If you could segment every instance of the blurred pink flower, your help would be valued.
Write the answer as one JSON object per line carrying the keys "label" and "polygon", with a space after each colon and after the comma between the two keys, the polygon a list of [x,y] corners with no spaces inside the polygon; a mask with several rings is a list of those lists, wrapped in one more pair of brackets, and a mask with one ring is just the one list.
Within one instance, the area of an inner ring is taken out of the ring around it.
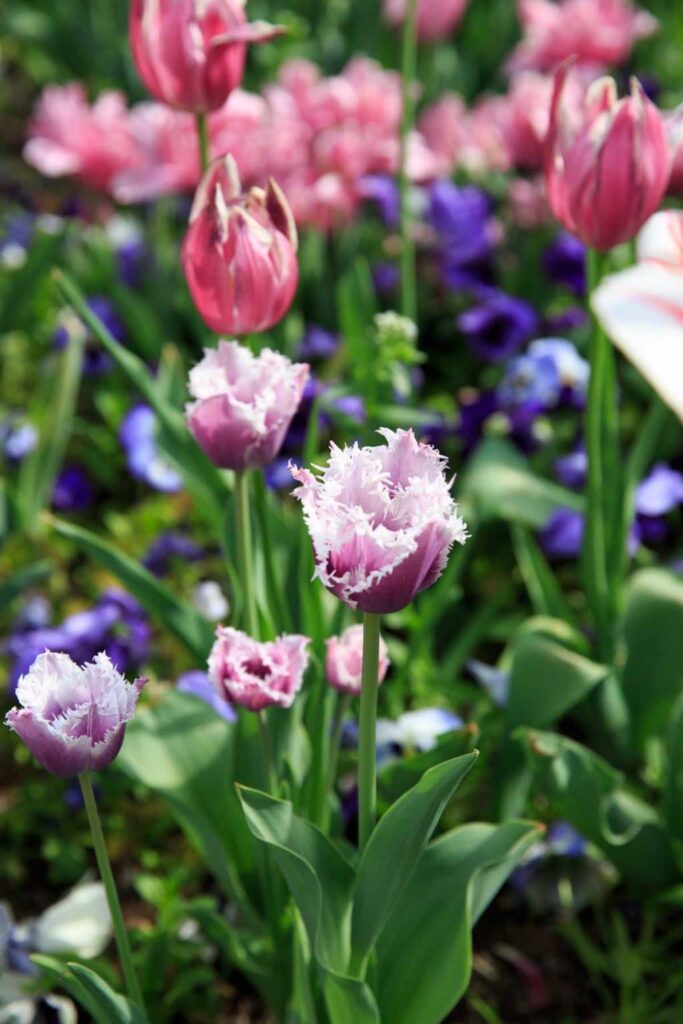
{"label": "blurred pink flower", "polygon": [[552,71],[567,58],[574,57],[578,63],[599,69],[623,63],[629,56],[636,41],[654,33],[658,27],[658,21],[647,12],[636,9],[629,0],[518,0],[518,13],[525,36],[513,52],[507,64],[508,71],[512,73],[524,70]]}
{"label": "blurred pink flower", "polygon": [[[363,626],[358,623],[349,627],[339,636],[334,636],[326,641],[327,648],[325,668],[327,682],[337,690],[356,696],[360,696],[362,685]],[[378,675],[378,684],[383,682],[390,664],[384,640],[380,636]]]}
{"label": "blurred pink flower", "polygon": [[[416,26],[418,38],[424,42],[438,40],[449,36],[455,31],[469,4],[469,0],[417,0]],[[406,15],[408,0],[383,0],[384,15],[392,25],[399,26],[404,22]]]}
{"label": "blurred pink flower", "polygon": [[181,256],[185,276],[195,304],[208,326],[214,331],[242,335],[268,329],[285,315],[295,294],[298,278],[296,229],[290,208],[279,186],[271,178],[265,190],[254,187],[242,194],[236,163],[230,154],[212,163],[201,181],[194,200],[188,229],[183,242]]}
{"label": "blurred pink flower", "polygon": [[683,196],[683,104],[676,109],[665,114],[665,121],[668,133],[670,147],[672,155],[672,169],[667,191],[669,195]]}
{"label": "blurred pink flower", "polygon": [[594,293],[592,304],[608,335],[683,422],[683,211],[663,211],[656,214],[647,222],[639,236],[637,246],[638,264],[604,279]]}
{"label": "blurred pink flower", "polygon": [[277,455],[286,432],[299,405],[309,372],[307,364],[293,364],[283,355],[265,348],[255,357],[248,348],[233,342],[220,341],[217,350],[205,350],[205,356],[189,373],[189,391],[194,400],[186,409],[188,425],[196,440],[215,465],[238,471],[255,467],[263,467]]}
{"label": "blurred pink flower", "polygon": [[242,80],[248,43],[265,41],[279,34],[281,29],[263,22],[248,23],[244,8],[246,0],[132,0],[129,19],[130,42],[134,59],[143,82],[155,98],[175,108],[196,113],[204,113],[218,109]]}
{"label": "blurred pink flower", "polygon": [[365,612],[390,613],[407,606],[417,593],[433,584],[443,571],[453,542],[465,543],[467,528],[457,513],[444,473],[446,460],[435,448],[417,441],[412,431],[381,429],[386,445],[359,448],[357,444],[341,449],[332,444],[329,462],[319,479],[307,470],[289,466],[300,487],[293,493],[303,504],[304,515],[313,543],[317,578],[342,601]]}
{"label": "blurred pink flower", "polygon": [[193,115],[173,109],[161,103],[146,102],[135,105],[130,112],[129,125],[136,147],[129,164],[118,173],[113,180],[111,190],[115,198],[122,203],[144,202],[166,195],[188,192],[196,188],[200,177],[200,163],[196,124]]}
{"label": "blurred pink flower", "polygon": [[90,107],[82,84],[72,83],[63,86],[53,85],[44,88],[28,125],[28,138],[23,151],[24,160],[49,178],[72,175],[93,188],[108,190],[114,177],[135,159],[136,147],[131,131],[124,96],[117,92],[105,92]]}
{"label": "blurred pink flower", "polygon": [[548,204],[543,176],[530,178],[515,178],[509,182],[507,192],[507,204],[509,215],[514,222],[524,230],[532,230],[547,224],[552,216]]}
{"label": "blurred pink flower", "polygon": [[260,643],[238,630],[228,627],[219,627],[216,632],[216,639],[209,656],[209,676],[216,692],[225,699],[256,713],[271,704],[289,709],[301,687],[308,662],[307,646],[310,642],[309,638],[301,635],[285,635],[272,642]]}
{"label": "blurred pink flower", "polygon": [[446,93],[429,106],[424,109],[418,121],[418,128],[431,151],[447,160],[452,169],[458,164],[462,150],[468,140],[467,109],[461,96],[455,93]]}
{"label": "blurred pink flower", "polygon": [[615,82],[608,78],[597,80],[589,87],[579,114],[564,103],[568,68],[565,64],[556,75],[550,124],[544,151],[544,171],[549,203],[556,218],[586,244],[600,251],[605,251],[632,238],[650,215],[657,209],[669,182],[671,158],[664,121],[656,107],[646,98],[639,83],[634,80],[630,97],[618,101]]}
{"label": "blurred pink flower", "polygon": [[29,670],[18,682],[16,695],[21,707],[12,709],[6,714],[6,724],[24,741],[31,752],[47,771],[62,778],[105,768],[117,755],[122,745],[126,724],[134,715],[138,698],[146,680],[140,678],[131,684],[117,671],[105,653],[98,654],[92,662],[78,667],[67,654],[46,651],[35,659]]}

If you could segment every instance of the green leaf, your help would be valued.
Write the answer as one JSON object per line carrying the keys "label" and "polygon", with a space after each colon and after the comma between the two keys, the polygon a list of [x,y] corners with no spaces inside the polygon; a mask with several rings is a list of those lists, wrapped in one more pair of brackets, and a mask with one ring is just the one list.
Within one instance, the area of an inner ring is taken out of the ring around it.
{"label": "green leaf", "polygon": [[530,846],[541,835],[538,826],[525,822],[510,822],[502,825],[471,824],[455,829],[434,841],[426,850],[394,909],[378,941],[377,999],[383,1024],[440,1024],[463,995],[467,987],[471,970],[471,928]]}
{"label": "green leaf", "polygon": [[29,588],[41,582],[50,574],[51,569],[50,562],[42,560],[22,567],[9,575],[0,584],[0,608],[6,610],[13,600]]}
{"label": "green leaf", "polygon": [[371,951],[394,905],[399,898],[436,826],[448,801],[471,768],[479,754],[475,751],[429,769],[418,783],[398,800],[378,822],[359,863],[353,897],[352,934],[351,942],[355,962],[363,962]]}
{"label": "green leaf", "polygon": [[87,306],[82,294],[74,282],[62,272],[55,272],[54,276],[60,291],[148,403],[153,407],[163,428],[160,437],[161,444],[177,465],[200,510],[208,513],[214,522],[222,522],[227,491],[221,475],[196,443],[186,426],[182,414],[165,401],[161,389],[140,358],[117,342],[105,326]]}
{"label": "green leaf", "polygon": [[672,703],[683,690],[683,582],[667,570],[653,568],[640,571],[633,576],[629,587],[623,627],[623,635],[627,650],[627,658],[623,674],[623,693],[631,714],[634,741],[641,748],[649,735],[664,732]]}
{"label": "green leaf", "polygon": [[114,991],[99,975],[86,966],[76,963],[64,963],[51,957],[35,955],[32,959],[53,978],[53,984],[58,984],[62,988],[100,1024],[149,1024],[142,1008]]}
{"label": "green leaf", "polygon": [[55,480],[63,460],[72,430],[80,383],[84,346],[84,337],[76,335],[71,339],[61,355],[59,371],[56,382],[50,382],[50,391],[46,414],[41,425],[39,441],[35,449],[22,463],[18,484],[18,501],[27,530],[32,533],[36,528],[39,514],[49,504]]}
{"label": "green leaf", "polygon": [[214,628],[193,607],[174,595],[170,589],[138,562],[115,547],[108,541],[87,530],[51,516],[46,516],[46,520],[57,533],[72,542],[120,580],[131,594],[137,598],[150,615],[179,638],[201,663],[205,662],[214,639]]}
{"label": "green leaf", "polygon": [[675,703],[670,716],[667,733],[665,782],[663,798],[663,813],[668,825],[670,832],[675,839],[683,843],[683,693]]}
{"label": "green leaf", "polygon": [[203,702],[191,696],[172,690],[166,693],[158,706],[140,711],[128,726],[122,750],[116,763],[130,776],[164,797],[170,805],[177,819],[227,895],[239,903],[254,926],[259,923],[249,903],[242,880],[254,872],[254,852],[251,838],[244,824],[239,804],[231,783],[235,777],[235,729]]}
{"label": "green leaf", "polygon": [[273,798],[267,794],[240,786],[238,790],[249,827],[255,837],[273,848],[276,861],[285,878],[291,894],[301,914],[317,960],[322,967],[332,973],[343,976],[346,972],[350,951],[351,893],[354,875],[352,868],[323,833],[311,824],[294,814],[291,803]]}
{"label": "green leaf", "polygon": [[575,616],[564,595],[561,587],[532,533],[529,529],[521,525],[511,524],[511,530],[517,562],[532,603],[538,615],[554,617],[569,622],[575,622]]}
{"label": "green leaf", "polygon": [[478,448],[461,480],[460,498],[473,504],[478,513],[484,518],[500,518],[513,523],[519,523],[536,528],[542,527],[547,521],[552,512],[561,507],[567,507],[581,511],[583,507],[583,499],[574,492],[538,477],[533,474],[526,459],[507,442],[498,439],[484,441]]}
{"label": "green leaf", "polygon": [[382,799],[391,804],[415,785],[428,769],[449,760],[471,752],[478,736],[478,728],[474,725],[467,725],[447,733],[439,739],[433,748],[422,753],[383,762],[378,771],[378,790]]}
{"label": "green leaf", "polygon": [[323,992],[327,1009],[330,1019],[330,1024],[382,1024],[374,997],[369,987],[365,983],[352,979],[337,976],[328,972],[323,974]]}
{"label": "green leaf", "polygon": [[554,815],[567,820],[586,838],[601,848],[626,880],[653,888],[661,887],[672,882],[677,874],[670,841],[657,811],[649,804],[633,795],[625,788],[623,774],[582,745],[554,733],[529,732],[525,738],[530,765]]}

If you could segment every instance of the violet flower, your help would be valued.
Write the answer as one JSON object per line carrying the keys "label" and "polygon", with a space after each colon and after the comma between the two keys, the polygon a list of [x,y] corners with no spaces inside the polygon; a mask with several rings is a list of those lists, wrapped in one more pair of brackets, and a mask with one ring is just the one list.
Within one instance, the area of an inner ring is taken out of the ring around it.
{"label": "violet flower", "polygon": [[332,443],[330,459],[320,478],[309,471],[292,467],[292,474],[300,485],[294,495],[301,501],[314,550],[317,576],[334,595],[353,608],[379,614],[397,611],[407,606],[418,592],[432,585],[441,575],[454,542],[464,543],[468,532],[456,509],[445,475],[446,459],[435,448],[418,442],[411,430],[379,430],[387,444],[360,448],[357,444],[341,449]]}
{"label": "violet flower", "polygon": [[116,757],[123,741],[126,723],[133,717],[139,695],[146,681],[140,678],[129,684],[116,670],[105,653],[98,654],[92,662],[79,667],[67,655],[46,651],[37,658],[26,675],[19,680],[16,695],[22,707],[10,709],[5,719],[6,723],[26,744],[31,752],[46,770],[60,777],[76,776],[86,771],[102,770]]}
{"label": "violet flower", "polygon": [[550,517],[539,533],[539,539],[541,546],[550,559],[556,560],[573,559],[579,555],[582,547],[585,529],[585,523],[583,515],[579,512],[570,508],[558,508],[551,513]]}
{"label": "violet flower", "polygon": [[271,704],[289,709],[301,687],[308,660],[307,646],[310,642],[309,638],[301,635],[285,635],[272,642],[260,643],[242,632],[230,627],[219,627],[216,632],[216,640],[209,656],[209,677],[217,693],[224,699],[240,705],[251,711],[259,711]]}
{"label": "violet flower", "polygon": [[119,438],[126,455],[127,466],[133,477],[142,481],[161,493],[175,493],[182,489],[183,480],[157,446],[156,437],[157,426],[155,413],[150,406],[143,404],[135,405],[126,415],[119,428]]}
{"label": "violet flower", "polygon": [[528,303],[499,291],[490,290],[484,294],[480,303],[463,312],[457,319],[457,326],[465,336],[472,351],[483,359],[494,362],[505,360],[517,351],[533,334],[538,323],[537,315]]}
{"label": "violet flower", "polygon": [[560,232],[556,237],[545,249],[542,256],[543,269],[552,283],[564,285],[578,298],[584,298],[586,290],[586,247],[578,238],[566,232]]}
{"label": "violet flower", "polygon": [[192,670],[184,673],[177,679],[177,688],[180,692],[188,694],[207,703],[220,717],[229,722],[236,722],[237,716],[231,703],[221,696],[214,687],[208,674],[200,670]]}
{"label": "violet flower", "polygon": [[86,473],[82,468],[76,465],[66,465],[61,469],[54,483],[51,500],[52,507],[60,511],[75,512],[83,511],[92,505],[95,495],[94,487]]}

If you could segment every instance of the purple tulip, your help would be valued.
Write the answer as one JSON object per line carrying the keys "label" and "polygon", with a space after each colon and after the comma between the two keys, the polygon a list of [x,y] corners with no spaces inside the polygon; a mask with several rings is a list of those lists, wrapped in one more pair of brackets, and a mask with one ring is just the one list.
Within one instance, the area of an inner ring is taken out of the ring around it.
{"label": "purple tulip", "polygon": [[307,647],[310,642],[309,638],[301,635],[285,635],[272,642],[259,643],[244,633],[230,627],[219,627],[216,632],[216,640],[209,656],[209,676],[215,690],[223,699],[242,706],[251,711],[259,711],[271,704],[286,708],[290,707],[303,682],[303,677],[308,661]]}
{"label": "purple tulip", "polygon": [[186,407],[188,425],[197,442],[216,466],[237,471],[264,466],[274,458],[281,448],[286,432],[301,401],[309,370],[307,364],[293,364],[285,356],[266,348],[257,356],[236,342],[221,341],[217,350],[206,350],[204,359],[190,371],[189,388],[194,401]]}
{"label": "purple tulip", "polygon": [[328,465],[319,479],[308,470],[292,467],[292,474],[301,485],[294,494],[302,503],[306,522],[313,541],[317,576],[332,593],[352,608],[380,614],[397,611],[407,606],[418,592],[432,585],[441,575],[454,542],[464,543],[468,532],[456,509],[445,474],[446,460],[435,448],[417,441],[412,430],[381,430],[388,444],[361,448],[357,444],[341,449],[333,444]]}
{"label": "purple tulip", "polygon": [[46,651],[37,658],[26,675],[19,680],[16,695],[22,707],[9,710],[5,723],[22,738],[31,752],[47,771],[60,777],[74,776],[86,771],[103,769],[116,757],[123,741],[126,723],[133,717],[139,695],[146,680],[138,679],[131,684],[115,669],[107,655],[100,652],[92,662],[79,667],[67,655]]}

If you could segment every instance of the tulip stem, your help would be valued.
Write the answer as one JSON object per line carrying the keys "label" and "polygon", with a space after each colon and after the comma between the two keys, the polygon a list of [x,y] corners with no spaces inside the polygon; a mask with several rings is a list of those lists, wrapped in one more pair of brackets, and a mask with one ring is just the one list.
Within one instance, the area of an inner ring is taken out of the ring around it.
{"label": "tulip stem", "polygon": [[[597,634],[598,653],[605,663],[610,663],[614,652],[614,625],[617,612],[627,526],[624,522],[620,466],[618,409],[616,387],[616,362],[613,348],[598,322],[594,318],[590,354],[590,377],[588,389],[585,430],[588,461],[587,510],[584,554],[587,590]],[[594,251],[588,251],[589,293],[593,292],[599,283],[602,273],[604,256]]]}
{"label": "tulip stem", "polygon": [[402,91],[402,113],[400,131],[400,157],[399,176],[401,255],[400,263],[401,297],[401,314],[415,321],[417,317],[417,299],[415,253],[411,207],[410,184],[408,173],[409,137],[414,125],[415,107],[413,97],[413,89],[417,73],[417,0],[408,0],[402,35],[401,79]]}
{"label": "tulip stem", "polygon": [[374,828],[376,816],[376,731],[380,630],[380,616],[372,613],[364,613],[363,625],[362,685],[360,703],[359,774],[359,849],[363,852]]}
{"label": "tulip stem", "polygon": [[275,774],[273,753],[269,730],[264,710],[257,711],[258,724],[269,788],[273,796],[277,796],[278,792],[277,779]]}
{"label": "tulip stem", "polygon": [[238,561],[243,603],[242,615],[249,635],[256,641],[259,637],[259,628],[254,586],[253,567],[253,552],[249,503],[248,470],[235,472],[235,517],[237,536]]}
{"label": "tulip stem", "polygon": [[207,116],[203,113],[196,114],[196,120],[200,162],[202,174],[206,171],[210,163],[210,147]]}
{"label": "tulip stem", "polygon": [[81,773],[79,779],[90,827],[98,867],[105,891],[113,924],[116,943],[129,997],[144,1012],[144,1004],[142,994],[134,967],[130,945],[113,874],[106,846],[105,840],[89,773]]}

